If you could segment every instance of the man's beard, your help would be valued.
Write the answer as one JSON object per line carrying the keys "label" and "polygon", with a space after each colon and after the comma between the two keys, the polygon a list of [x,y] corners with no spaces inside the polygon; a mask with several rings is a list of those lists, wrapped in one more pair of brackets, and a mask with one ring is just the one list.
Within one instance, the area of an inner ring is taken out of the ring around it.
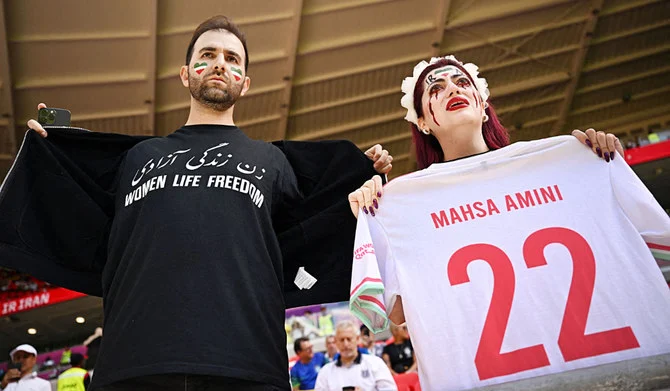
{"label": "man's beard", "polygon": [[[209,80],[195,78],[189,71],[189,89],[193,98],[204,105],[209,107],[217,111],[225,111],[234,105],[240,96],[243,85],[230,84],[230,79],[224,74],[215,73],[225,80],[225,85],[220,88],[215,85],[207,85]],[[206,77],[210,77],[215,74],[211,74]]]}

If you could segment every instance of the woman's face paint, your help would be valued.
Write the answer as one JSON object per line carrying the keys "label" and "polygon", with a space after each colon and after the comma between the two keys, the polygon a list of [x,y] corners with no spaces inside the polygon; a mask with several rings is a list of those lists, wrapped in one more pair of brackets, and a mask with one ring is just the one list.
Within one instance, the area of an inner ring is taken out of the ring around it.
{"label": "woman's face paint", "polygon": [[[464,120],[467,117],[471,117],[470,120],[474,120],[478,117],[481,118],[480,107],[479,94],[466,73],[455,66],[451,65],[447,65],[435,69],[428,73],[424,80],[425,86],[423,102],[424,112],[429,112],[433,123],[439,127],[443,126],[450,127],[450,124],[455,120],[459,122]],[[467,100],[472,107],[469,109],[459,109],[458,117],[452,117],[447,106],[449,102],[454,96],[459,96]]]}
{"label": "woman's face paint", "polygon": [[433,98],[437,101],[437,98],[438,92],[436,91],[430,94],[431,97],[429,101],[429,110],[431,114],[433,120],[438,126],[440,125],[435,116],[432,106],[432,102]]}

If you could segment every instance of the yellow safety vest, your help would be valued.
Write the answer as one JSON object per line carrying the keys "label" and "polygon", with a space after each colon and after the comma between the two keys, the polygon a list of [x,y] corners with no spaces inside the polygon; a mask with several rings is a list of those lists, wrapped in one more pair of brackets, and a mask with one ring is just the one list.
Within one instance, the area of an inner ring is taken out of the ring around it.
{"label": "yellow safety vest", "polygon": [[67,370],[61,374],[58,378],[58,384],[57,391],[86,391],[84,384],[84,378],[87,373],[87,370],[78,367],[74,367]]}
{"label": "yellow safety vest", "polygon": [[69,364],[71,360],[71,354],[72,354],[71,350],[65,350],[67,351],[63,351],[60,361],[60,364],[63,365],[65,364]]}
{"label": "yellow safety vest", "polygon": [[333,318],[331,314],[326,314],[328,315],[323,315],[318,318],[319,328],[323,336],[326,336],[334,334],[334,331]]}

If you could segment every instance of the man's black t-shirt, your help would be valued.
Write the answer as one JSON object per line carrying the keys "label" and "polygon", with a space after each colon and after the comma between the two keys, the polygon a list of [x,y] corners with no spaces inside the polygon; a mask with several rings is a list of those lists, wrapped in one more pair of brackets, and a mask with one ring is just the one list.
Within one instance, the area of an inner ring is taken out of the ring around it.
{"label": "man's black t-shirt", "polygon": [[92,382],[94,387],[137,376],[171,373],[214,375],[252,380],[284,387],[289,384],[285,343],[282,261],[278,240],[273,229],[273,215],[299,197],[295,176],[284,154],[274,145],[249,139],[241,130],[233,126],[196,125],[183,127],[169,136],[143,141],[128,151],[117,178],[115,213],[109,237],[107,262],[102,275],[105,319],[104,337]]}
{"label": "man's black t-shirt", "polygon": [[397,373],[404,373],[414,362],[413,348],[410,341],[408,340],[400,344],[390,344],[384,347],[383,354],[388,354],[391,364],[391,368]]}

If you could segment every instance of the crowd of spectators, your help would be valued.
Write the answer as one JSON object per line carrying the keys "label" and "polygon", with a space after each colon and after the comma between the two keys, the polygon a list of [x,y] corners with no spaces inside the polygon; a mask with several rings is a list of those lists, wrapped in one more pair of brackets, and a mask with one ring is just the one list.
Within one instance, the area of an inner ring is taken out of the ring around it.
{"label": "crowd of spectators", "polygon": [[0,267],[0,302],[21,297],[28,293],[44,292],[51,288],[51,285],[45,282],[39,280],[27,274]]}
{"label": "crowd of spectators", "polygon": [[[343,385],[354,386],[356,390],[374,389],[375,385],[384,389],[396,390],[388,385],[388,380],[393,379],[399,391],[410,390],[421,390],[418,382],[417,365],[409,334],[405,325],[391,327],[392,337],[380,340],[364,325],[354,327],[352,322],[346,321],[338,324],[337,330],[334,335],[326,335],[325,340],[325,352],[314,352],[312,343],[308,337],[299,337],[294,342],[295,358],[291,361],[296,363],[290,368],[293,390],[326,390],[335,389],[340,390]],[[341,357],[344,349],[348,357]]]}

